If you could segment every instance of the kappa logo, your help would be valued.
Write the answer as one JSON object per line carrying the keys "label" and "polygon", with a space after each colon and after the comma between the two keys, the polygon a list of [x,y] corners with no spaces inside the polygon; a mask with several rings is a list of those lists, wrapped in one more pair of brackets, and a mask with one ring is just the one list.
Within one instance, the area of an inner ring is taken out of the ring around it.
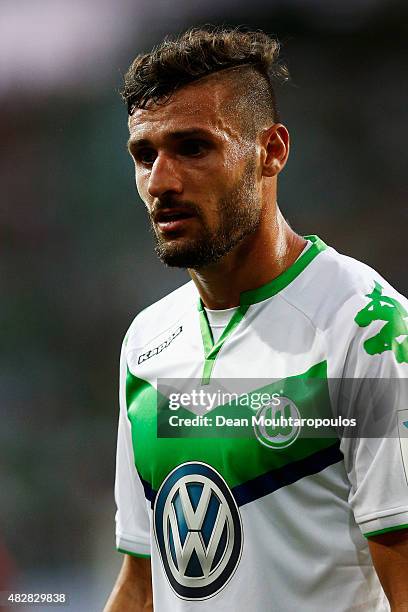
{"label": "kappa logo", "polygon": [[146,352],[139,355],[138,360],[138,365],[149,359],[159,354],[170,345],[173,341],[183,330],[182,326],[180,326],[165,340],[158,346]]}
{"label": "kappa logo", "polygon": [[209,465],[199,462],[187,462],[174,469],[163,482],[156,497],[154,507],[154,528],[156,540],[163,566],[171,587],[180,598],[191,600],[201,600],[209,598],[223,589],[234,573],[241,557],[243,539],[241,519],[236,502],[228,486],[219,473]]}
{"label": "kappa logo", "polygon": [[378,333],[365,341],[363,345],[366,352],[370,355],[380,354],[386,351],[393,351],[398,363],[408,363],[408,313],[404,307],[394,298],[384,295],[382,286],[377,281],[371,293],[365,296],[371,299],[366,306],[357,313],[354,320],[360,327],[365,327],[376,321],[384,321],[384,324]]}

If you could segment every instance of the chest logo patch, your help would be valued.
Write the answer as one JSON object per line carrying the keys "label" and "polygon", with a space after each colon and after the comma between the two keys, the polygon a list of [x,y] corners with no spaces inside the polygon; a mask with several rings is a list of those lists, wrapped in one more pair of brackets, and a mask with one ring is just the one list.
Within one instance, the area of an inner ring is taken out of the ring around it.
{"label": "chest logo patch", "polygon": [[211,597],[223,589],[234,573],[241,557],[243,538],[241,518],[234,498],[227,484],[218,472],[209,465],[199,462],[187,462],[174,469],[163,482],[156,496],[154,507],[154,532],[164,570],[171,587],[180,598],[191,600],[203,600]]}
{"label": "chest logo patch", "polygon": [[365,296],[371,299],[368,304],[358,312],[354,320],[358,326],[363,327],[369,326],[373,321],[384,321],[385,323],[378,333],[365,341],[363,345],[365,350],[369,355],[380,354],[386,351],[393,351],[398,363],[408,363],[408,313],[405,309],[396,299],[383,295],[383,288],[379,283],[375,282],[375,286],[372,292]]}
{"label": "chest logo patch", "polygon": [[138,360],[138,365],[149,359],[159,354],[171,344],[174,340],[183,330],[182,326],[179,326],[174,332],[159,345],[151,349],[146,352],[139,355]]}
{"label": "chest logo patch", "polygon": [[281,396],[278,406],[268,404],[261,407],[257,412],[254,422],[254,430],[256,438],[265,446],[277,450],[286,448],[295,442],[299,435],[301,430],[301,426],[295,422],[300,420],[301,416],[297,407],[293,401],[288,398]]}

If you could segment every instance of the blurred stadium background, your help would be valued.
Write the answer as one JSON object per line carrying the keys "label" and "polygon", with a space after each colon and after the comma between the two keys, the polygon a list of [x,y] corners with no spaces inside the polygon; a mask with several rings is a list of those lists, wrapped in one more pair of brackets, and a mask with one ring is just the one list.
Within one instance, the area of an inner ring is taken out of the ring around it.
{"label": "blurred stadium background", "polygon": [[406,61],[407,55],[408,5],[401,0],[303,0],[237,1],[97,0],[2,0],[0,7],[1,192],[1,303],[2,330],[0,375],[1,411],[0,446],[0,590],[12,588],[27,592],[67,592],[74,612],[100,610],[113,584],[122,556],[114,551],[114,513],[113,488],[117,414],[117,368],[121,340],[135,313],[186,280],[184,272],[167,270],[155,259],[143,208],[133,185],[132,166],[125,150],[127,131],[125,110],[117,94],[122,76],[133,56],[157,43],[163,35],[176,33],[190,25],[208,23],[245,24],[279,36],[292,76],[292,84],[278,92],[282,116],[292,135],[292,154],[280,182],[279,205],[299,233],[318,233],[326,242],[380,270],[401,292],[408,292],[407,266],[406,145],[408,138]]}

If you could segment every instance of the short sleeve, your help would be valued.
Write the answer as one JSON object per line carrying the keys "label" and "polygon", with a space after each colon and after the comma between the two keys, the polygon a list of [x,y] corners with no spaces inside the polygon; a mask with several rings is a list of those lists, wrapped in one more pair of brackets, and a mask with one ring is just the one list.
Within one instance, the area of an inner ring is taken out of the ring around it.
{"label": "short sleeve", "polygon": [[150,522],[143,487],[135,467],[130,421],[127,414],[126,397],[126,377],[127,371],[125,343],[122,348],[120,363],[120,374],[119,397],[120,409],[118,430],[116,464],[115,499],[117,507],[116,520],[116,546],[119,551],[138,556],[150,556]]}
{"label": "short sleeve", "polygon": [[[407,326],[408,322],[407,301],[390,287],[384,290],[378,283],[373,283],[373,289],[357,307],[352,314],[355,330],[353,340],[350,345],[343,375],[344,380],[348,387],[348,396],[350,403],[359,403],[358,410],[352,404],[341,411],[360,418],[359,437],[344,437],[340,443],[350,484],[349,502],[353,510],[356,521],[364,535],[368,537],[391,531],[408,528],[408,380]],[[375,418],[379,424],[377,430],[374,424]],[[370,391],[364,395],[363,386]],[[370,395],[370,401],[365,400]]]}

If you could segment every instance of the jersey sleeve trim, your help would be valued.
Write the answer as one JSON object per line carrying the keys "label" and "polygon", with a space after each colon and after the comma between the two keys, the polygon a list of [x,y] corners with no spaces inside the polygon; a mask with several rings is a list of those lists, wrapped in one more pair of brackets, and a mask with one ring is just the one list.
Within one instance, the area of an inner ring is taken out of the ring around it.
{"label": "jersey sleeve trim", "polygon": [[137,556],[150,556],[151,552],[150,545],[150,541],[144,541],[122,534],[116,534],[116,547],[118,551],[123,552],[127,554],[133,554]]}
{"label": "jersey sleeve trim", "polygon": [[390,531],[408,528],[408,508],[403,511],[391,515],[374,518],[359,524],[362,533],[366,538]]}
{"label": "jersey sleeve trim", "polygon": [[364,534],[365,537],[368,538],[375,536],[384,534],[390,532],[391,532],[408,529],[408,524],[401,524],[403,525],[398,525],[396,526],[383,529],[376,531],[369,532]]}
{"label": "jersey sleeve trim", "polygon": [[134,557],[141,558],[151,558],[151,555],[149,554],[144,554],[132,552],[121,548],[117,548],[117,551],[124,554],[127,554]]}

